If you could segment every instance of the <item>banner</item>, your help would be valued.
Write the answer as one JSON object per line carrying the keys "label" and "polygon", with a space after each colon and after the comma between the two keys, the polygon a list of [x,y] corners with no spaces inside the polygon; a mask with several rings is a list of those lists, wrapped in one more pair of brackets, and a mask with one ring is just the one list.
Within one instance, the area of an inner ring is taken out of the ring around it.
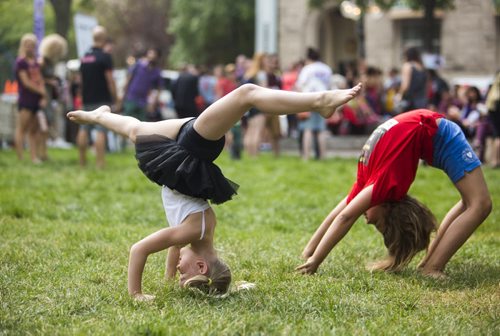
{"label": "banner", "polygon": [[82,14],[79,13],[74,16],[74,23],[76,40],[77,50],[77,54],[79,58],[83,57],[86,51],[92,47],[93,43],[92,30],[93,32],[94,27],[98,25],[97,19],[95,17]]}
{"label": "banner", "polygon": [[34,0],[33,5],[34,10],[33,23],[33,32],[36,36],[39,44],[41,40],[42,40],[45,34],[44,10],[45,1],[46,0]]}

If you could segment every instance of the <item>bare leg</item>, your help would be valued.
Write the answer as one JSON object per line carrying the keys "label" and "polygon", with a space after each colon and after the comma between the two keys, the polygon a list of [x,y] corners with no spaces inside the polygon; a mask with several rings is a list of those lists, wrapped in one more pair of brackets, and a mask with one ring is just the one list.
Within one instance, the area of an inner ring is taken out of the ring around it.
{"label": "bare leg", "polygon": [[136,136],[141,135],[159,134],[170,138],[175,139],[181,126],[189,119],[178,119],[166,120],[158,122],[142,122],[135,118],[111,113],[108,106],[102,106],[97,109],[92,111],[73,111],[68,113],[67,115],[70,120],[82,124],[98,124],[112,131],[130,139],[134,144],[136,140]]}
{"label": "bare leg", "polygon": [[86,153],[88,145],[88,136],[87,131],[80,128],[77,135],[77,143],[79,151],[79,162],[82,167],[86,166],[87,161],[86,160]]}
{"label": "bare leg", "polygon": [[[334,112],[336,108],[352,99],[361,91],[361,84],[351,89],[308,93],[300,93],[269,89],[250,84],[245,84],[217,101],[205,110],[195,121],[194,127],[200,135],[209,140],[219,140],[238,121],[249,108],[253,106],[269,114],[291,114],[307,110],[319,111],[326,118]],[[136,118],[109,113],[111,109],[107,106],[102,106],[93,111],[72,111],[67,114],[69,119],[80,124],[99,124],[112,131],[128,138],[135,142],[137,135],[159,134],[171,138],[175,138],[180,128],[188,119],[176,119],[157,122],[141,122]]]}
{"label": "bare leg", "polygon": [[324,159],[326,158],[327,136],[326,131],[320,131],[318,135],[319,148],[319,152],[320,154],[319,159]]}
{"label": "bare leg", "polygon": [[313,138],[313,133],[311,129],[307,129],[303,131],[302,150],[302,159],[304,160],[308,160],[310,159],[310,155]]}
{"label": "bare leg", "polygon": [[462,214],[466,210],[461,199],[456,205],[452,207],[444,218],[439,227],[436,236],[430,245],[424,258],[417,267],[419,268],[423,268],[432,254],[439,242],[450,225],[458,216]]}
{"label": "bare leg", "polygon": [[245,134],[245,138],[246,150],[249,156],[254,157],[259,154],[259,147],[261,142],[262,136],[263,131],[265,126],[265,115],[259,114],[254,116],[248,120],[248,126],[247,130]]}
{"label": "bare leg", "polygon": [[105,162],[106,141],[106,132],[104,131],[98,131],[97,134],[95,143],[96,155],[96,166],[99,168],[104,168]]}
{"label": "bare leg", "polygon": [[452,221],[447,228],[429,256],[422,270],[424,274],[431,276],[439,277],[442,273],[448,261],[465,242],[479,225],[484,221],[491,211],[492,204],[490,196],[481,168],[478,167],[456,183],[456,186],[460,193],[465,210]]}
{"label": "bare leg", "polygon": [[254,107],[266,113],[276,115],[297,113],[303,111],[308,111],[312,110],[317,111],[324,117],[330,117],[338,107],[352,99],[360,92],[361,88],[360,84],[350,89],[308,93],[302,93],[269,89],[250,84],[245,84],[217,101],[206,109],[196,120],[194,127],[200,135],[209,140],[216,140],[221,138],[243,115],[249,108]]}
{"label": "bare leg", "polygon": [[32,114],[28,125],[28,141],[30,149],[30,153],[31,161],[35,163],[39,163],[41,162],[38,157],[38,143],[39,139],[38,134],[39,131],[38,122],[35,115]]}

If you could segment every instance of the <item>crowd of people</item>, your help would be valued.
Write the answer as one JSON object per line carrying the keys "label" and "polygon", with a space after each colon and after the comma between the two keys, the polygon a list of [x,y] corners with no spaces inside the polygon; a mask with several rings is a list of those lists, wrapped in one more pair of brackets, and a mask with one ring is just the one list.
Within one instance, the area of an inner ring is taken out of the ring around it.
{"label": "crowd of people", "polygon": [[[138,166],[148,178],[162,187],[162,201],[170,227],[161,229],[131,246],[128,270],[128,291],[136,300],[152,300],[154,296],[143,293],[142,276],[148,255],[167,249],[166,277],[173,278],[178,271],[181,286],[197,288],[209,294],[227,294],[231,281],[231,270],[217,255],[214,245],[216,218],[210,204],[220,204],[230,200],[237,193],[238,184],[226,178],[214,162],[226,146],[234,159],[240,158],[243,149],[249,156],[257,156],[267,142],[276,156],[280,154],[279,139],[285,135],[298,138],[303,160],[311,159],[313,148],[317,159],[324,158],[326,132],[371,134],[362,149],[358,164],[357,178],[350,192],[329,213],[304,248],[302,255],[304,262],[295,269],[304,274],[314,274],[330,252],[362,215],[383,235],[388,257],[372,265],[371,270],[398,271],[404,268],[419,251],[426,250],[426,255],[418,267],[424,275],[443,279],[446,264],[491,212],[491,198],[482,172],[480,160],[488,134],[495,138],[493,146],[499,146],[500,75],[496,76],[485,100],[476,87],[451,89],[438,73],[425,68],[417,49],[408,49],[400,72],[394,69],[385,82],[380,69],[362,64],[346,67],[345,73],[336,73],[322,61],[317,50],[308,48],[304,61],[298,61],[288,69],[281,71],[277,56],[258,53],[251,60],[241,55],[231,64],[202,69],[192,65],[186,65],[169,87],[177,116],[165,121],[157,112],[159,91],[164,85],[158,61],[161,53],[151,48],[131,64],[122,92],[117,91],[109,41],[104,27],[97,26],[93,33],[93,45],[80,60],[81,65],[71,87],[72,97],[68,119],[79,125],[76,141],[79,148],[81,166],[85,166],[88,143],[94,142],[97,168],[104,167],[108,131],[134,143]],[[58,82],[54,75],[53,65],[66,51],[66,43],[56,36],[52,53],[43,53],[39,61],[36,57],[36,36],[28,34],[23,37],[16,66],[16,75],[19,82],[19,119],[15,139],[18,156],[22,160],[25,134],[29,134],[31,158],[35,164],[48,157],[40,142],[46,142],[52,100],[57,100]],[[459,191],[461,199],[448,211],[431,243],[431,232],[436,229],[436,219],[427,207],[406,194],[415,179],[420,160],[444,171]],[[283,132],[280,116],[286,116],[288,128]],[[499,165],[497,148],[494,164]],[[466,136],[472,141],[475,154]]]}
{"label": "crowd of people", "polygon": [[[280,118],[252,107],[227,134],[226,146],[232,158],[239,159],[243,152],[250,157],[257,157],[262,150],[271,150],[278,157],[280,153],[280,139],[287,136],[298,140],[301,156],[305,160],[312,158],[321,159],[325,157],[327,136],[332,135],[367,135],[386,120],[407,111],[423,108],[438,112],[459,125],[482,161],[486,160],[487,146],[492,149],[488,158],[492,166],[500,166],[499,108],[498,75],[488,91],[482,92],[475,86],[459,85],[451,86],[436,70],[425,67],[417,48],[406,49],[401,69],[391,69],[385,76],[381,69],[363,62],[350,63],[336,70],[321,61],[319,51],[309,47],[303,57],[282,70],[276,54],[255,53],[251,59],[240,54],[233,63],[211,66],[184,65],[180,70],[178,77],[167,83],[161,74],[161,51],[156,48],[151,48],[131,60],[125,84],[118,88],[113,75],[112,46],[104,28],[99,26],[94,31],[94,44],[81,60],[79,71],[69,71],[66,82],[54,76],[54,64],[65,56],[66,42],[61,38],[50,37],[45,45],[50,45],[51,54],[36,58],[36,37],[28,33],[21,41],[16,69],[16,77],[19,83],[19,119],[16,130],[15,141],[19,159],[23,157],[24,139],[27,135],[32,162],[39,163],[48,158],[46,148],[54,113],[55,102],[64,100],[63,109],[68,110],[83,108],[89,110],[101,105],[110,105],[115,113],[132,116],[142,121],[157,121],[166,117],[161,113],[160,90],[167,88],[171,92],[172,106],[178,118],[195,117],[216,101],[243,84],[250,83],[277,90],[311,92],[351,87],[360,81],[363,85],[363,93],[339,109],[330,118],[324,119],[315,111],[306,111]],[[89,142],[95,147],[97,167],[103,167],[105,152],[110,149],[106,130],[81,125],[75,137],[67,136],[67,140],[76,141],[80,151],[80,165],[86,165],[86,153]],[[123,140],[120,147],[127,146]],[[62,90],[67,81],[67,90]]]}

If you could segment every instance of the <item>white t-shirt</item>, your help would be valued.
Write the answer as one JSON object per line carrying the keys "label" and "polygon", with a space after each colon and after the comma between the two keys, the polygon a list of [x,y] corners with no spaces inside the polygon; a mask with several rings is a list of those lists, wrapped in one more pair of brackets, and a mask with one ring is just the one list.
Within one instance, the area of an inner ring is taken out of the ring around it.
{"label": "white t-shirt", "polygon": [[166,186],[162,186],[162,200],[167,220],[172,228],[173,227],[180,225],[190,214],[202,212],[202,231],[200,239],[203,238],[205,230],[205,212],[210,206],[206,200],[185,195],[169,188]]}
{"label": "white t-shirt", "polygon": [[303,67],[299,74],[296,85],[302,92],[315,92],[329,90],[331,89],[331,83],[332,71],[330,67],[324,63],[317,61],[318,62],[311,63]]}

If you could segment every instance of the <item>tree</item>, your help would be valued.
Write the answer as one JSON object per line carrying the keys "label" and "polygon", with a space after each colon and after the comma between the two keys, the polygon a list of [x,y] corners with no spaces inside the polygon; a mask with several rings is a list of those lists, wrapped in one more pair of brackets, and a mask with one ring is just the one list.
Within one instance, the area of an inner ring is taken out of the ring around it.
{"label": "tree", "polygon": [[171,23],[168,31],[175,36],[175,43],[172,50],[171,59],[173,63],[178,64],[185,63],[210,64],[234,62],[235,57],[239,54],[252,55],[254,46],[254,35],[255,5],[254,1],[242,0],[223,0],[201,1],[172,0]]}
{"label": "tree", "polygon": [[50,2],[54,11],[55,17],[55,32],[65,38],[67,38],[71,20],[72,15],[71,14],[72,0],[50,0]]}
{"label": "tree", "polygon": [[146,1],[126,0],[85,0],[94,2],[93,13],[101,24],[107,28],[109,37],[114,41],[115,47],[114,51],[115,59],[115,63],[119,66],[124,66],[126,57],[130,55],[137,55],[146,49],[152,47],[160,49],[163,55],[168,55],[173,38],[167,33],[167,27],[169,22],[170,0],[150,0]]}

